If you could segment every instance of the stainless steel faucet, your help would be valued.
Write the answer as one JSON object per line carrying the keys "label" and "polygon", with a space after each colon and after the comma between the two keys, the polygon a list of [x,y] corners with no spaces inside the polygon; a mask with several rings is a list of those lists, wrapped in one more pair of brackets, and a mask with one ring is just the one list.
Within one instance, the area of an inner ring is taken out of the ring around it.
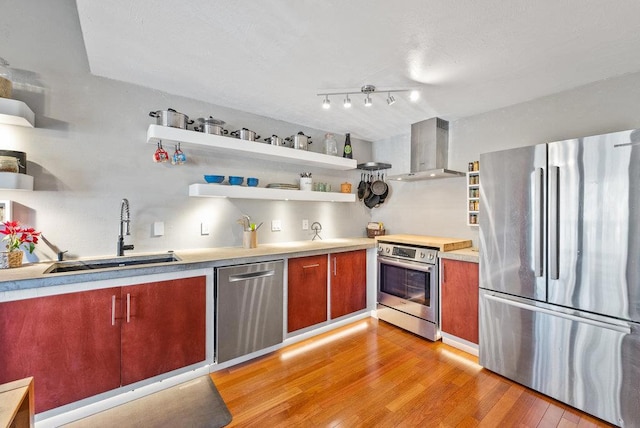
{"label": "stainless steel faucet", "polygon": [[60,261],[64,261],[64,254],[68,252],[68,250],[64,250],[64,251],[60,250],[60,248],[47,239],[42,233],[40,237],[43,242],[52,250],[57,253],[57,261],[62,262]]}
{"label": "stainless steel faucet", "polygon": [[130,213],[129,202],[125,197],[121,203],[121,208],[119,230],[119,234],[117,248],[117,256],[123,256],[125,250],[134,250],[134,244],[126,245],[124,243],[124,235],[130,235]]}

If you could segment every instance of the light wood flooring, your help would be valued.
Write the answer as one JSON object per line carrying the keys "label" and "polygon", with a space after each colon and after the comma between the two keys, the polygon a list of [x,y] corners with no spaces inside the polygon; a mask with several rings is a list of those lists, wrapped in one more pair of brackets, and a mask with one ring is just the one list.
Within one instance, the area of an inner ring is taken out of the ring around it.
{"label": "light wood flooring", "polygon": [[369,318],[239,365],[213,373],[212,378],[233,416],[231,427],[415,427],[606,427],[610,425],[486,370],[477,365],[477,358],[440,342],[431,342],[378,320]]}

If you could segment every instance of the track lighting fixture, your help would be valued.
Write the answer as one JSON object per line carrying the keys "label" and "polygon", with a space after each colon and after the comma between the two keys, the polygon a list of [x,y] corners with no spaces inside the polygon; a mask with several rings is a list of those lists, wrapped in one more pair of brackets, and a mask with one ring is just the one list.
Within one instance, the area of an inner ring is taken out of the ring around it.
{"label": "track lighting fixture", "polygon": [[[368,107],[372,106],[373,100],[371,94],[375,93],[377,89],[374,85],[365,85],[361,87],[360,91],[355,91],[349,90],[334,92],[324,92],[316,94],[325,98],[322,103],[324,109],[330,109],[330,101],[329,96],[340,95],[345,95],[344,104],[344,108],[350,108],[352,104],[349,95],[357,94],[361,93],[366,95],[364,101],[364,105]],[[419,90],[410,88],[401,88],[399,89],[381,89],[380,92],[387,92],[387,96],[386,101],[389,106],[393,105],[396,101],[396,98],[391,93],[406,92],[410,92],[410,100],[414,102],[419,99]]]}

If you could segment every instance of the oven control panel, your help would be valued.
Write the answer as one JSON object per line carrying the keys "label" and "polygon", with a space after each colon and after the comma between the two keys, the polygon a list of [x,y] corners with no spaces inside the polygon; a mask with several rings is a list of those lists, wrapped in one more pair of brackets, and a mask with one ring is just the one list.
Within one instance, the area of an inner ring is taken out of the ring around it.
{"label": "oven control panel", "polygon": [[383,256],[405,260],[410,260],[425,263],[435,264],[437,261],[437,256],[438,250],[436,249],[421,247],[379,242],[378,245],[378,252],[379,256]]}

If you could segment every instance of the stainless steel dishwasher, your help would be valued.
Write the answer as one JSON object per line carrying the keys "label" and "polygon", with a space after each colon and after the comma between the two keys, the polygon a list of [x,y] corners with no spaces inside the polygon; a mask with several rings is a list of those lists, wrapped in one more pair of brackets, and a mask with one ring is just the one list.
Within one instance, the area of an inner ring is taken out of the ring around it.
{"label": "stainless steel dishwasher", "polygon": [[216,304],[215,325],[216,335],[215,340],[216,346],[215,350],[217,363],[224,362],[283,342],[283,260],[277,261],[229,266],[216,269],[215,300]]}

